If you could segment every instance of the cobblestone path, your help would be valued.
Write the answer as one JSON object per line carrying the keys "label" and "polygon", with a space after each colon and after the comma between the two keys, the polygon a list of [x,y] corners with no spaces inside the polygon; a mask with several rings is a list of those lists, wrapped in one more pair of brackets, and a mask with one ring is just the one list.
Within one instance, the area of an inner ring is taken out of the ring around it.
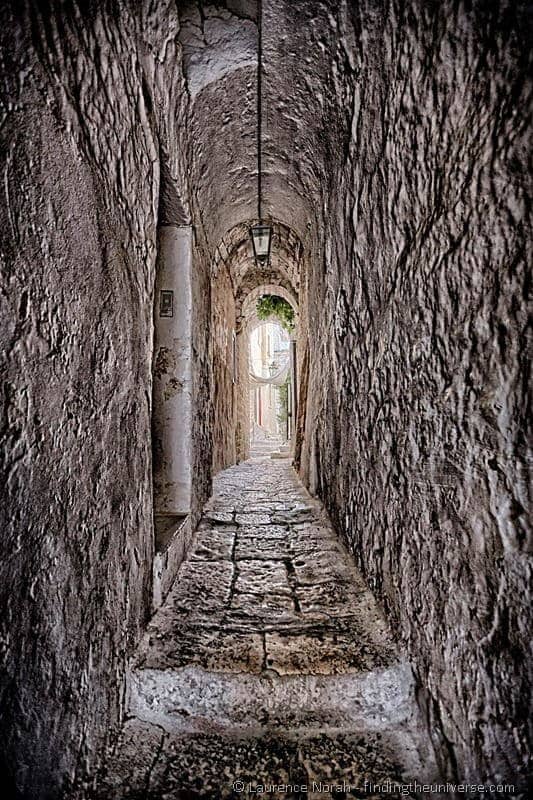
{"label": "cobblestone path", "polygon": [[257,785],[293,786],[293,790],[269,791],[269,797],[320,797],[335,790],[335,797],[382,796],[368,785],[431,779],[435,771],[431,750],[420,730],[411,671],[406,661],[399,658],[379,609],[321,507],[304,490],[287,460],[255,459],[225,471],[215,478],[213,498],[207,505],[192,548],[164,605],[153,617],[132,668],[130,693],[131,715],[116,746],[98,797],[141,799],[252,796]]}

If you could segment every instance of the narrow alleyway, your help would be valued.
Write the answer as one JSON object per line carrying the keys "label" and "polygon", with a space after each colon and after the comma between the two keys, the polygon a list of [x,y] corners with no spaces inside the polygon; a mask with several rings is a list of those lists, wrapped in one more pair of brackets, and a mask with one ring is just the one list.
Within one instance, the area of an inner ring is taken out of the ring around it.
{"label": "narrow alleyway", "polygon": [[[382,781],[425,782],[454,785],[445,798],[504,796],[525,800],[532,776],[530,703],[533,668],[531,463],[531,142],[533,3],[521,0],[5,0],[0,13],[0,376],[0,537],[0,772],[5,800],[177,800],[181,798],[395,796]],[[301,788],[261,792],[264,783]]]}
{"label": "narrow alleyway", "polygon": [[130,714],[99,796],[109,798],[232,797],[266,784],[302,785],[308,788],[270,793],[271,797],[323,796],[325,790],[312,784],[352,786],[336,796],[358,796],[366,783],[435,779],[435,766],[414,703],[414,690],[410,667],[397,653],[378,607],[332,528],[321,506],[303,489],[288,460],[258,457],[223,472],[216,478],[213,497],[206,507],[189,560],[185,561],[166,602],[153,619],[135,659],[131,679]]}

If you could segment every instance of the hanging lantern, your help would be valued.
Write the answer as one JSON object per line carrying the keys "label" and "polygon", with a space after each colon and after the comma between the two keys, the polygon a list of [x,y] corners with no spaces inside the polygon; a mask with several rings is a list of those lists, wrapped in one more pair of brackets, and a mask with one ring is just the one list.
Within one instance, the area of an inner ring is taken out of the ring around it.
{"label": "hanging lantern", "polygon": [[254,256],[257,264],[262,267],[268,266],[270,258],[272,235],[272,226],[260,222],[252,227],[250,232],[252,240]]}
{"label": "hanging lantern", "polygon": [[272,226],[262,221],[262,87],[262,4],[260,0],[258,12],[258,52],[257,75],[257,197],[258,223],[252,226],[250,230],[255,261],[258,267],[265,268],[269,265],[272,239]]}

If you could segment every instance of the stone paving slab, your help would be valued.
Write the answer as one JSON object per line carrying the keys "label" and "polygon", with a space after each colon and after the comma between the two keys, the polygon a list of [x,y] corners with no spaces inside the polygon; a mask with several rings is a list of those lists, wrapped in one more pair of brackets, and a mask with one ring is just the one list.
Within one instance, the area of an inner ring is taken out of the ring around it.
{"label": "stone paving slab", "polygon": [[222,524],[231,525],[235,523],[234,509],[231,508],[227,510],[215,510],[204,513],[203,520],[208,523],[218,523]]}
{"label": "stone paving slab", "polygon": [[[153,725],[132,718],[125,726],[97,789],[90,793],[90,800],[183,800],[196,798],[229,799],[262,795],[277,800],[284,798],[310,798],[314,800],[325,797],[376,799],[381,797],[394,798],[415,796],[408,790],[381,791],[380,787],[392,785],[408,786],[410,782],[431,780],[431,776],[409,751],[409,735],[388,737],[379,734],[327,736],[323,734],[304,738],[295,738],[273,735],[257,738],[219,736],[214,733],[178,735],[168,733]],[[402,753],[404,762],[409,761],[410,771],[399,765],[398,752]]]}
{"label": "stone paving slab", "polygon": [[[367,668],[369,650],[373,649],[371,644],[366,646],[361,642],[359,629],[355,625],[350,631],[349,627],[344,633],[320,631],[315,634],[293,633],[284,634],[276,633],[265,633],[266,665],[280,675],[297,674],[329,675],[360,671]],[[373,666],[377,666],[375,657]]]}
{"label": "stone paving slab", "polygon": [[257,671],[262,663],[280,674],[337,674],[370,670],[393,664],[397,660],[380,611],[347,552],[333,530],[320,504],[308,495],[287,461],[260,460],[235,466],[218,475],[214,482],[214,491],[198,528],[191,555],[183,564],[166,602],[152,620],[139,652],[138,666],[171,669],[196,664],[218,671],[236,672]]}
{"label": "stone paving slab", "polygon": [[264,637],[256,633],[233,631],[231,637],[218,627],[189,627],[186,636],[181,636],[182,631],[178,630],[176,638],[165,637],[164,641],[148,650],[138,664],[138,668],[142,670],[155,668],[173,670],[192,665],[197,665],[207,670],[218,672],[223,671],[228,663],[232,663],[236,672],[259,673],[263,670],[265,657]]}
{"label": "stone paving slab", "polygon": [[260,558],[271,560],[275,557],[285,559],[290,553],[290,545],[286,538],[286,531],[283,531],[283,537],[275,538],[270,534],[269,538],[259,536],[256,532],[257,529],[249,529],[250,533],[241,531],[235,547],[235,560],[237,561],[249,559]]}
{"label": "stone paving slab", "polygon": [[250,559],[252,560],[240,560],[236,566],[236,578],[234,586],[235,593],[241,593],[263,595],[291,595],[291,588],[289,584],[286,563],[282,560]]}
{"label": "stone paving slab", "polygon": [[235,542],[236,529],[221,530],[209,527],[198,531],[196,537],[195,548],[190,557],[190,561],[215,561],[221,559],[231,561]]}
{"label": "stone paving slab", "polygon": [[284,544],[290,545],[291,539],[288,535],[287,526],[273,525],[264,526],[240,525],[238,531],[238,537],[237,544],[247,539],[251,538],[258,542],[270,542],[281,545]]}
{"label": "stone paving slab", "polygon": [[130,718],[112,754],[93,800],[179,800],[185,798],[233,798],[268,793],[269,798],[374,797],[410,796],[408,792],[374,791],[363,781],[377,783],[435,776],[435,765],[414,701],[414,679],[409,665],[398,657],[380,610],[319,504],[306,493],[287,461],[254,460],[222,472],[215,480],[214,492],[198,529],[189,558],[184,562],[164,605],[155,613],[139,650],[129,679]]}
{"label": "stone paving slab", "polygon": [[248,526],[271,525],[273,524],[273,519],[271,513],[266,512],[244,512],[236,514],[235,520],[239,526]]}

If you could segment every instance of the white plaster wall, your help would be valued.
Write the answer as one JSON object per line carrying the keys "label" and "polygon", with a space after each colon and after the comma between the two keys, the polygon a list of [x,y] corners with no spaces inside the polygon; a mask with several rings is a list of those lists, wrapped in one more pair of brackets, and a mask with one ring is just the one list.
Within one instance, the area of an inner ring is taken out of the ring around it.
{"label": "white plaster wall", "polygon": [[[155,339],[153,415],[154,485],[154,501],[156,513],[183,514],[190,510],[191,494],[191,429],[192,385],[191,350],[192,344],[192,226],[169,226],[160,227],[158,237],[158,262],[154,321]],[[173,292],[173,317],[161,316],[161,291]]]}

